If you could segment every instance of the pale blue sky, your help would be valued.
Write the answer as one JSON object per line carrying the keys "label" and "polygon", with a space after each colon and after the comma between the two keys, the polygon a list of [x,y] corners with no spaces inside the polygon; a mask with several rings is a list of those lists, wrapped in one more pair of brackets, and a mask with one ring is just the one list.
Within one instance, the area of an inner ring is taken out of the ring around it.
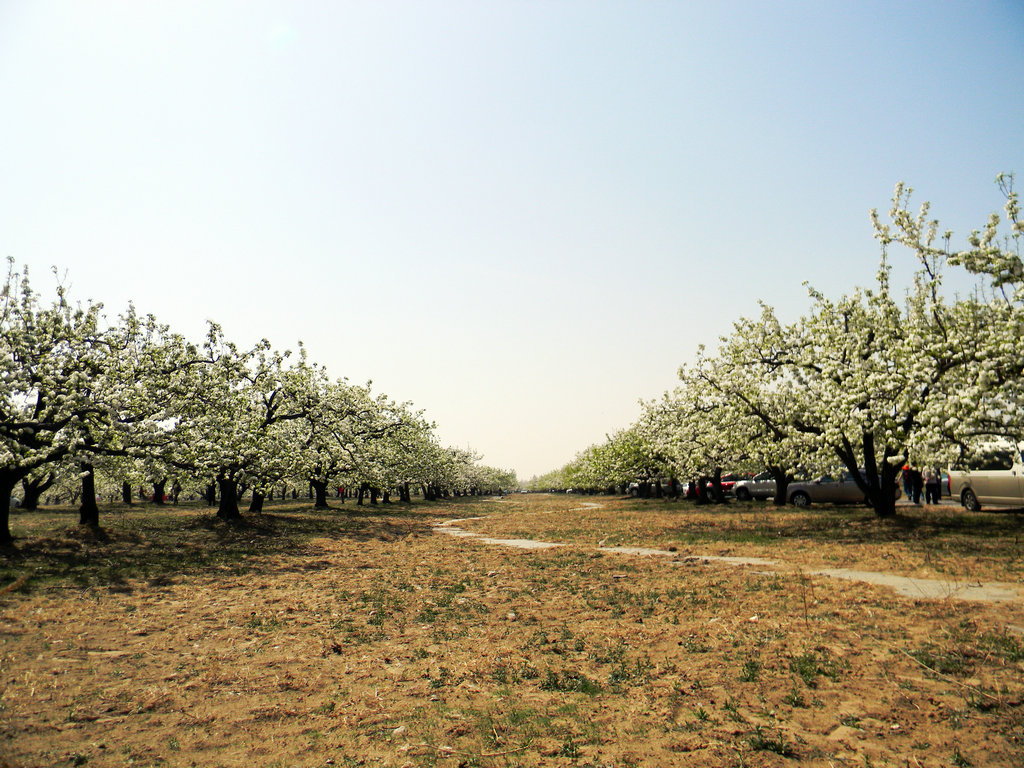
{"label": "pale blue sky", "polygon": [[639,415],[638,401],[674,387],[676,369],[765,300],[791,318],[808,308],[804,279],[833,295],[872,281],[878,257],[867,212],[887,208],[894,182],[905,179],[961,237],[1002,204],[992,180],[999,171],[1024,172],[1024,2],[215,2],[63,2],[0,0],[0,253],[28,266],[42,288],[52,264],[67,272],[73,295],[103,301],[113,315],[130,301],[194,338],[210,317],[242,344],[265,336],[281,349],[302,341],[330,371],[425,408],[445,443],[478,449],[487,463],[516,469],[523,478],[555,468]]}

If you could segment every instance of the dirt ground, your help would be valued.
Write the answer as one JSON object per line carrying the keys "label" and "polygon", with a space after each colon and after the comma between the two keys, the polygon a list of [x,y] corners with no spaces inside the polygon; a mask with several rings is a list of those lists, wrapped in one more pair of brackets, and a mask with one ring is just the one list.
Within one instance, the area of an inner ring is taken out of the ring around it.
{"label": "dirt ground", "polygon": [[[675,766],[1024,766],[1024,605],[1019,599],[992,603],[902,597],[888,588],[808,574],[813,568],[839,566],[950,580],[991,580],[1024,588],[1021,516],[907,508],[897,521],[878,521],[862,510],[776,510],[760,503],[699,510],[685,503],[604,499],[524,495],[499,500],[315,511],[304,505],[279,506],[230,529],[201,509],[159,510],[150,507],[104,513],[101,533],[80,530],[67,510],[14,516],[17,546],[0,557],[0,766]],[[435,522],[481,516],[458,525],[494,536],[518,536],[567,543],[532,552],[437,533]],[[766,557],[785,563],[772,569],[700,560],[698,554]],[[597,546],[642,546],[673,550],[672,558],[602,552]]]}

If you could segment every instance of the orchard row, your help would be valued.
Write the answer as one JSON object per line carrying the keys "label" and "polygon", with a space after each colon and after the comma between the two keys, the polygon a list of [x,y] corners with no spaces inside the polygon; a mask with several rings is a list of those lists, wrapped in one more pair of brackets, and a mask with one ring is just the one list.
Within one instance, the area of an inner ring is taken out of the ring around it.
{"label": "orchard row", "polygon": [[[266,496],[310,487],[320,508],[340,486],[408,500],[414,489],[429,499],[453,493],[486,493],[516,485],[515,473],[480,465],[472,452],[442,446],[421,411],[343,379],[333,379],[300,348],[297,355],[274,350],[266,340],[244,349],[228,340],[219,326],[211,322],[203,342],[193,343],[150,316],[141,316],[131,307],[111,323],[98,303],[74,303],[61,286],[48,304],[31,287],[27,270],[19,272],[11,260],[0,302],[0,498],[35,497],[56,484],[81,499],[81,523],[98,525],[97,497],[122,492],[129,502],[134,488],[148,485],[159,502],[165,492],[201,493],[219,497],[218,515],[228,519],[240,517],[238,502],[244,490],[251,492],[250,510],[260,510]],[[11,542],[8,504],[0,504],[0,543]]]}
{"label": "orchard row", "polygon": [[[1020,445],[1024,437],[1024,265],[1021,248],[1024,229],[1012,176],[1000,175],[996,182],[1005,198],[1005,217],[993,213],[984,227],[972,232],[962,250],[951,250],[952,232],[941,232],[926,203],[916,212],[910,211],[910,189],[897,185],[887,224],[873,210],[872,222],[883,251],[874,286],[832,300],[812,289],[810,311],[794,322],[782,322],[773,308],[762,304],[760,317],[740,319],[714,352],[702,348],[694,364],[680,368],[678,388],[645,405],[637,423],[579,454],[566,468],[537,480],[537,486],[601,489],[670,478],[695,482],[707,477],[713,490],[722,469],[740,473],[770,471],[776,480],[777,500],[784,504],[786,483],[795,476],[838,470],[849,472],[879,516],[894,515],[896,477],[904,463],[952,465],[967,454],[998,443]],[[913,256],[918,266],[910,286],[892,286],[889,252],[896,245]],[[942,286],[946,268],[965,270],[974,289],[968,295],[948,297]]]}

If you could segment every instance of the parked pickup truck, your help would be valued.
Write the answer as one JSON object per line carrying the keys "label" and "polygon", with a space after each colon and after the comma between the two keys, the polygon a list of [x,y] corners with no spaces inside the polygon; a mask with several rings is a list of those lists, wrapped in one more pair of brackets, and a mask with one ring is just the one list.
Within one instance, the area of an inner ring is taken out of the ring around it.
{"label": "parked pickup truck", "polygon": [[949,469],[950,496],[955,499],[959,499],[962,506],[971,511],[979,511],[983,504],[1002,506],[1024,507],[1024,461],[1018,448],[983,451],[972,459],[968,459],[962,467]]}

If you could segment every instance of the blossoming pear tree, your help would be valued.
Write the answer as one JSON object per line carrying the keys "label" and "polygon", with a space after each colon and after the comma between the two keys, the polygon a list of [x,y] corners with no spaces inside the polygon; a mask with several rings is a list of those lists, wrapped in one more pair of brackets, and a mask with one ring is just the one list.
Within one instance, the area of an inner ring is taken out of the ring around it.
{"label": "blossoming pear tree", "polygon": [[242,350],[226,339],[220,326],[210,323],[201,361],[181,380],[175,420],[178,443],[174,463],[217,482],[218,516],[224,519],[240,518],[238,503],[243,486],[253,488],[252,511],[260,511],[266,494],[276,483],[296,472],[299,433],[288,425],[308,417],[304,393],[314,375],[302,356],[298,364],[288,367],[286,361],[290,354],[274,351],[265,339],[250,349]]}
{"label": "blossoming pear tree", "polygon": [[[680,408],[688,401],[703,404],[688,418],[677,416],[689,429],[692,437],[688,452],[693,466],[693,446],[714,446],[714,451],[697,451],[714,454],[717,466],[726,465],[733,471],[753,474],[768,470],[776,483],[775,504],[786,504],[788,484],[799,467],[805,471],[821,463],[812,443],[794,424],[805,408],[806,392],[780,363],[786,349],[785,331],[770,308],[762,306],[762,314],[756,319],[744,318],[736,322],[732,335],[722,338],[720,346],[714,355],[699,354],[693,367],[680,369],[682,388],[676,398]],[[685,445],[685,435],[678,435],[675,442]],[[689,398],[680,393],[690,390]]]}
{"label": "blossoming pear tree", "polygon": [[83,306],[72,306],[62,285],[58,287],[52,304],[44,306],[30,284],[27,270],[17,273],[11,259],[5,283],[0,292],[0,500],[0,546],[12,542],[9,524],[9,501],[18,483],[48,465],[66,459],[81,447],[83,439],[80,424],[99,410],[89,396],[89,372],[99,366],[107,351],[100,337],[101,304],[88,303]]}
{"label": "blossoming pear tree", "polygon": [[876,235],[885,248],[894,243],[914,251],[927,277],[939,276],[946,264],[964,269],[977,280],[974,292],[945,307],[928,293],[911,308],[911,324],[932,326],[936,333],[918,333],[917,363],[927,359],[940,375],[931,384],[927,406],[919,415],[922,426],[912,450],[922,454],[944,455],[953,460],[988,440],[1000,439],[1019,444],[1024,440],[1024,260],[1021,253],[1024,228],[1012,174],[1000,174],[995,181],[1005,198],[1005,218],[993,212],[983,228],[972,231],[964,250],[950,250],[951,232],[938,233],[938,221],[930,219],[927,202],[915,213],[910,208],[911,189],[898,184],[890,213],[891,224],[882,224],[874,213]]}

